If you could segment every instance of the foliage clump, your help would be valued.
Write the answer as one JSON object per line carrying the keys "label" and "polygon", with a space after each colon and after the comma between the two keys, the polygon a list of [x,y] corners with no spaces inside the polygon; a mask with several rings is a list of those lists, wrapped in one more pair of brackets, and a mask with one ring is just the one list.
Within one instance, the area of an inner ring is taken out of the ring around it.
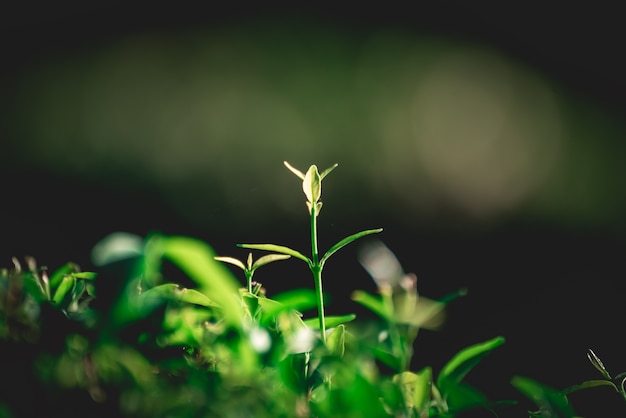
{"label": "foliage clump", "polygon": [[[473,410],[489,416],[505,415],[517,401],[493,401],[464,379],[492,351],[506,342],[501,336],[460,349],[439,371],[429,367],[411,370],[414,343],[421,329],[437,330],[443,321],[446,305],[464,292],[460,290],[438,301],[418,294],[415,275],[406,273],[389,248],[371,237],[361,248],[358,259],[377,284],[377,295],[356,289],[351,297],[381,319],[368,334],[354,324],[355,314],[325,316],[322,273],[326,261],[343,247],[359,239],[383,231],[379,227],[345,237],[322,254],[317,247],[318,219],[321,209],[321,182],[337,165],[320,173],[314,164],[304,173],[285,162],[285,166],[301,180],[310,221],[311,255],[277,244],[237,244],[243,249],[267,252],[256,259],[251,251],[244,261],[228,256],[218,256],[207,243],[189,237],[152,234],[144,238],[122,233],[111,234],[94,247],[92,255],[98,271],[83,272],[71,262],[49,274],[45,267],[38,267],[33,258],[25,258],[25,269],[15,257],[11,269],[0,269],[0,370],[0,417],[50,416],[191,417],[456,417]],[[539,411],[528,411],[531,417],[574,417],[568,396],[576,390],[608,385],[624,396],[624,373],[612,378],[598,357],[590,350],[589,359],[604,377],[559,391],[522,376],[513,377],[512,385],[536,404]],[[272,295],[253,277],[259,268],[293,257],[307,263],[313,277],[313,289],[294,289]],[[238,267],[244,274],[243,286],[226,265]]]}

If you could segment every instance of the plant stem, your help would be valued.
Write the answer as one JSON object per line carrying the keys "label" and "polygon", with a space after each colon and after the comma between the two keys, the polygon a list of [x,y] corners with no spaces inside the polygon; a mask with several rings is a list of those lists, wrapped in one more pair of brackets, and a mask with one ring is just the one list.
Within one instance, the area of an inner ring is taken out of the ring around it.
{"label": "plant stem", "polygon": [[313,274],[317,299],[318,316],[321,338],[324,343],[326,342],[326,330],[324,314],[324,304],[322,286],[322,277],[321,279],[322,267],[319,261],[319,257],[317,239],[317,208],[315,204],[311,204],[310,215],[311,242],[312,256],[310,268]]}

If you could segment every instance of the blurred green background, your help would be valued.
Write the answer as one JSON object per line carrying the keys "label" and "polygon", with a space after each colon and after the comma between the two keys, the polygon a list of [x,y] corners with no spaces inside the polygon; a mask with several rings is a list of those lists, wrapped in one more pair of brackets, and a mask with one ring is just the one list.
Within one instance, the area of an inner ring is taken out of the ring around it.
{"label": "blurred green background", "polygon": [[[503,334],[509,340],[493,364],[504,364],[484,375],[506,384],[512,374],[524,374],[561,388],[595,376],[584,354],[591,347],[609,367],[626,368],[619,344],[623,294],[626,200],[622,187],[625,154],[623,30],[614,11],[601,9],[497,9],[466,5],[420,3],[418,7],[312,6],[195,7],[183,3],[163,8],[118,2],[96,3],[8,7],[2,18],[2,64],[0,84],[0,183],[0,264],[9,266],[11,256],[32,255],[52,269],[71,259],[88,271],[90,247],[110,232],[185,234],[204,239],[222,254],[243,257],[248,254],[234,246],[240,242],[274,242],[305,250],[308,244],[308,220],[299,181],[281,165],[284,159],[304,171],[311,164],[340,166],[324,182],[320,235],[322,248],[357,230],[384,227],[381,239],[395,252],[407,270],[418,274],[418,290],[434,299],[466,286],[470,294],[452,306],[445,331],[418,336],[417,363],[439,364],[464,345]],[[332,295],[330,310],[342,313],[355,309],[348,296],[353,289],[373,289],[373,283],[356,261],[356,245],[335,256],[326,269],[326,287]],[[281,262],[258,277],[269,291],[310,285],[305,267]]]}

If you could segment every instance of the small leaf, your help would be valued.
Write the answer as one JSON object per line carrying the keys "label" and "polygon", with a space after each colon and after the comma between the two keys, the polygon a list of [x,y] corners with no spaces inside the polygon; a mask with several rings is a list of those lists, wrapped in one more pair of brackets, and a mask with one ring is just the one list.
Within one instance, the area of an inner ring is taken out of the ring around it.
{"label": "small leaf", "polygon": [[301,171],[297,169],[292,166],[286,161],[283,161],[284,165],[293,173],[302,180],[304,180],[305,176]]}
{"label": "small leaf", "polygon": [[324,170],[320,175],[320,180],[323,180],[329,173],[335,169],[338,165],[336,162],[334,165]]}
{"label": "small leaf", "polygon": [[405,400],[406,407],[410,409],[415,408],[418,413],[417,416],[422,416],[421,412],[428,408],[430,400],[430,396],[432,385],[432,371],[430,367],[426,367],[417,373],[406,371],[393,376],[393,382],[400,386],[402,392]]}
{"label": "small leaf", "polygon": [[290,248],[273,244],[237,244],[237,246],[241,248],[254,249],[260,250],[277,252],[283,254],[289,255],[307,262],[307,264],[311,265],[311,260],[299,252]]}
{"label": "small leaf", "polygon": [[50,286],[53,290],[60,284],[64,277],[72,273],[75,273],[77,266],[73,263],[69,262],[64,265],[58,269],[50,276],[49,281]]}
{"label": "small leaf", "polygon": [[389,320],[389,318],[382,299],[364,291],[358,290],[353,292],[352,296],[352,300],[353,300],[369,309],[384,319]]}
{"label": "small leaf", "polygon": [[215,259],[215,260],[223,262],[234,265],[238,267],[244,271],[246,271],[246,267],[240,260],[233,257],[217,256],[213,258]]}
{"label": "small leaf", "polygon": [[318,202],[321,196],[321,179],[317,168],[315,165],[311,165],[304,178],[302,186],[304,192],[307,198],[308,202],[314,204]]}
{"label": "small leaf", "polygon": [[65,276],[57,288],[54,294],[53,298],[53,302],[59,306],[63,301],[68,293],[71,289],[75,283],[75,279],[68,275],[69,276]]}
{"label": "small leaf", "polygon": [[275,261],[290,259],[291,255],[285,254],[270,254],[261,257],[255,261],[252,265],[252,269],[256,269],[260,267]]}
{"label": "small leaf", "polygon": [[383,228],[374,229],[362,231],[349,236],[343,239],[331,247],[324,255],[321,259],[319,264],[323,265],[327,259],[340,249],[359,238],[376,233],[382,232]]}
{"label": "small leaf", "polygon": [[326,340],[327,347],[329,348],[330,352],[340,357],[343,357],[345,350],[345,335],[346,331],[344,326],[346,325],[340,324],[331,331],[328,336]]}
{"label": "small leaf", "polygon": [[605,378],[609,380],[613,380],[612,379],[608,371],[598,356],[590,349],[588,349],[587,354],[588,359],[589,359],[592,364],[603,376]]}
{"label": "small leaf", "polygon": [[571,386],[561,391],[562,394],[567,395],[573,392],[585,389],[601,386],[610,386],[619,393],[620,391],[618,387],[612,382],[607,380],[589,380],[577,385]]}
{"label": "small leaf", "polygon": [[89,280],[93,280],[97,278],[97,273],[93,272],[79,272],[75,273],[72,273],[69,275],[77,279]]}
{"label": "small leaf", "polygon": [[488,354],[496,348],[502,345],[505,341],[504,337],[499,336],[490,340],[467,347],[456,354],[442,369],[438,376],[437,383],[438,388],[444,393],[457,384]]}

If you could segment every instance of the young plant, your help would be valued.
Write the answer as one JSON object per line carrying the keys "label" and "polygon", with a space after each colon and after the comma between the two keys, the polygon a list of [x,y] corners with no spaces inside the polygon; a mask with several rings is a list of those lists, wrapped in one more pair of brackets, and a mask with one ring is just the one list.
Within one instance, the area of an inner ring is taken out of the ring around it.
{"label": "young plant", "polygon": [[511,383],[515,388],[534,402],[539,409],[536,411],[528,411],[530,417],[546,418],[554,416],[573,418],[577,416],[574,411],[569,401],[569,395],[580,390],[586,390],[596,387],[607,386],[618,392],[626,401],[626,372],[621,373],[613,378],[606,368],[603,363],[593,350],[589,349],[586,355],[593,366],[599,371],[604,379],[598,379],[588,380],[559,391],[529,378],[521,376],[516,376],[512,379]]}
{"label": "young plant", "polygon": [[222,256],[214,257],[215,260],[225,262],[239,267],[244,273],[247,283],[247,290],[249,293],[253,293],[253,285],[252,278],[256,269],[260,267],[275,261],[287,259],[291,257],[290,255],[282,254],[271,254],[264,256],[253,262],[252,253],[249,253],[246,264],[238,259],[231,257],[226,257]]}
{"label": "young plant", "polygon": [[236,244],[243,248],[270,251],[295,257],[305,262],[308,266],[312,274],[315,287],[320,335],[322,341],[326,344],[326,319],[324,313],[324,304],[322,284],[322,271],[327,260],[336,252],[343,247],[359,238],[372,234],[381,232],[383,228],[365,230],[349,236],[341,240],[331,247],[320,257],[318,246],[318,232],[317,219],[322,208],[321,195],[321,188],[322,180],[339,165],[337,163],[320,173],[316,165],[311,165],[305,174],[284,161],[284,165],[294,174],[302,180],[302,189],[307,199],[306,204],[310,219],[310,230],[311,256],[308,257],[300,252],[285,246],[270,244]]}

